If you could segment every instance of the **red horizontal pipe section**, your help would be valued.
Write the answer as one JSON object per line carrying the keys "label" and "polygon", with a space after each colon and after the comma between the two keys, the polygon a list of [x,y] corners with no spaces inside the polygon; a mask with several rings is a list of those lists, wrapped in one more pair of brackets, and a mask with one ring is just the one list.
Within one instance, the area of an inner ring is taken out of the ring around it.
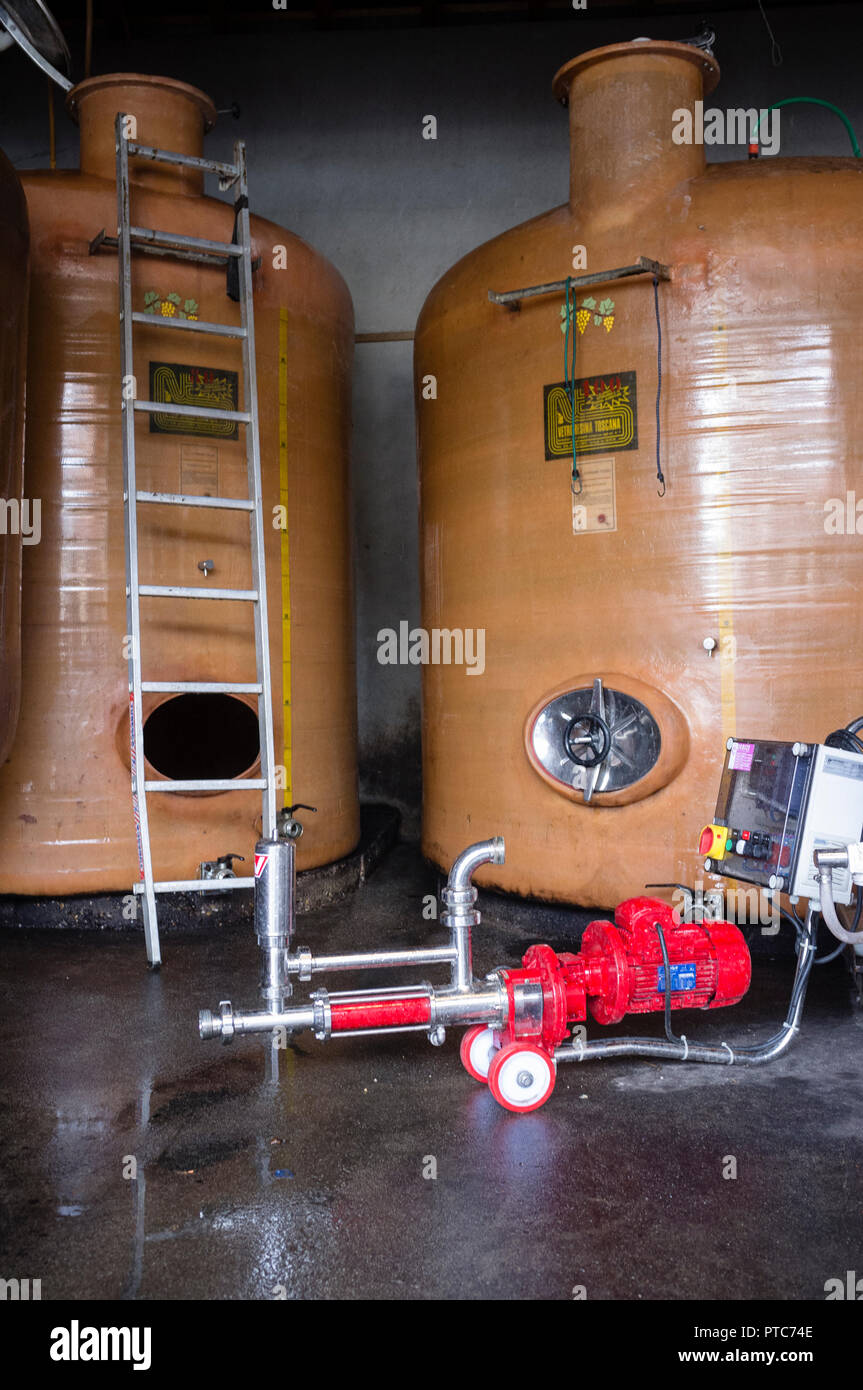
{"label": "red horizontal pipe section", "polygon": [[431,1014],[430,999],[426,997],[411,996],[402,999],[394,998],[341,1003],[333,1002],[331,1006],[331,1024],[333,1033],[355,1029],[396,1027],[405,1025],[429,1023]]}

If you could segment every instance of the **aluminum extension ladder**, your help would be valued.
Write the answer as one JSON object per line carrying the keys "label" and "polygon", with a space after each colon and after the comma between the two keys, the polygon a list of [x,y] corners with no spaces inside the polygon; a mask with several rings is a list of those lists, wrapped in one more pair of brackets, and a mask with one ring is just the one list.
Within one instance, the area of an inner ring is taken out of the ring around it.
{"label": "aluminum extension ladder", "polygon": [[[156,894],[254,887],[254,877],[154,881],[147,806],[147,794],[195,791],[261,790],[263,839],[276,838],[276,823],[272,699],[268,633],[258,407],[252,293],[252,267],[245,142],[235,142],[233,165],[146,146],[127,139],[127,117],[120,113],[115,122],[119,278],[123,389],[122,402],[127,624],[132,790],[140,873],[134,892],[142,897],[147,958],[154,968],[161,963]],[[232,411],[137,399],[124,388],[134,378],[133,331],[135,324],[153,325],[152,315],[132,310],[132,250],[189,259],[221,268],[237,263],[241,326],[177,318],[160,319],[158,327],[239,339],[242,343],[244,410]],[[257,694],[262,776],[258,779],[145,780],[144,767],[142,697],[143,693]],[[140,598],[145,597],[249,602],[254,615],[256,680],[253,684],[189,681],[151,681],[142,679]],[[167,586],[140,582],[138,570],[138,504],[179,507],[205,507],[249,512],[253,587],[249,590]],[[146,492],[136,488],[135,414],[155,413],[239,422],[246,432],[247,499]],[[237,189],[235,242],[225,243],[132,225],[130,209],[129,161],[132,156],[218,175],[220,190]],[[101,243],[113,245],[115,239],[102,236]]]}

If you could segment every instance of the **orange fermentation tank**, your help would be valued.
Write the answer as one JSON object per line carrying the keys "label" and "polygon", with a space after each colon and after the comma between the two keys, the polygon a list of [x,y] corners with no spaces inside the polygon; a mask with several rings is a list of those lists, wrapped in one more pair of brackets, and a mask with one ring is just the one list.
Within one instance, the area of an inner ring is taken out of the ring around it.
{"label": "orange fermentation tank", "polygon": [[22,529],[27,532],[28,546],[38,540],[32,498],[24,499],[23,464],[24,400],[26,360],[28,253],[28,221],[24,196],[15,171],[4,155],[0,153],[0,380],[0,506],[4,507],[0,519],[0,766],[9,757],[18,719],[21,687],[21,593]]}
{"label": "orange fermentation tank", "polygon": [[[88,251],[99,231],[117,231],[114,120],[118,110],[135,115],[140,143],[197,156],[217,113],[206,95],[176,80],[122,74],[88,79],[70,92],[67,105],[81,129],[81,171],[29,172],[22,177],[30,211],[32,254],[26,467],[29,492],[42,499],[42,539],[25,557],[23,707],[14,754],[0,774],[0,890],[34,895],[129,889],[138,876],[130,781],[120,391],[120,332],[116,250]],[[295,235],[253,216],[254,297],[276,757],[295,800],[316,806],[297,849],[300,869],[326,863],[350,851],[358,840],[354,671],[347,482],[353,317],[348,289],[334,268]],[[239,305],[226,296],[226,271],[180,259],[133,253],[133,303],[153,321],[135,328],[136,393],[242,409],[242,357],[237,340],[169,330],[161,324],[172,315],[239,324]],[[144,737],[149,777],[255,777],[258,764],[256,696],[144,695]],[[249,604],[142,598],[142,670],[147,680],[255,681],[254,636]],[[248,517],[240,512],[139,507],[141,583],[251,588]],[[260,791],[150,796],[148,801],[155,878],[195,878],[199,863],[232,851],[245,855],[248,874],[261,813]],[[144,490],[247,497],[243,425],[233,439],[223,423],[165,417],[137,422],[138,487]],[[132,160],[131,215],[135,225],[230,242],[235,217],[230,200],[204,197],[198,171]],[[289,698],[293,717],[289,738],[282,712]],[[288,532],[277,528],[287,502]]]}
{"label": "orange fermentation tank", "polygon": [[[424,851],[446,866],[466,841],[497,833],[507,837],[506,866],[483,869],[485,883],[535,897],[607,907],[655,882],[693,882],[699,873],[698,829],[711,818],[726,736],[818,740],[863,711],[863,600],[855,496],[863,497],[860,323],[863,318],[863,161],[853,158],[764,158],[706,165],[703,145],[674,142],[673,133],[719,79],[713,57],[688,45],[636,40],[583,54],[558,72],[553,91],[569,108],[572,171],[570,203],[501,235],[462,260],[432,289],[415,335],[425,628],[485,630],[485,670],[434,663],[424,669]],[[574,324],[578,484],[572,485],[572,409],[564,378],[561,291],[522,300],[518,309],[490,302],[487,295],[632,265],[641,256],[669,266],[671,279],[656,286],[662,334],[660,491],[656,470],[658,343],[653,277],[645,274],[578,289]]]}

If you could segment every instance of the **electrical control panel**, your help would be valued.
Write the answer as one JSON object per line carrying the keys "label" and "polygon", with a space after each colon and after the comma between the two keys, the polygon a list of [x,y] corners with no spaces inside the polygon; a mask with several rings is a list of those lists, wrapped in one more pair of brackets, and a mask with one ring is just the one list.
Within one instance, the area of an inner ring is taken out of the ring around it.
{"label": "electrical control panel", "polygon": [[[814,858],[816,849],[843,846],[863,840],[863,755],[821,745],[729,739],[714,820],[702,830],[699,847],[708,871],[798,897],[818,897]],[[847,904],[851,901],[852,885],[849,871],[833,871],[834,900]]]}

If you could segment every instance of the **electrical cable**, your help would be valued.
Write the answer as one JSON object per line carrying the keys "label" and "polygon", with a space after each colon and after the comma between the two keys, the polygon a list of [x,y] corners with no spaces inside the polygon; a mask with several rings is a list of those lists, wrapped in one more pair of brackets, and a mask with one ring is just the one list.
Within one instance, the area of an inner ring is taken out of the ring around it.
{"label": "electrical cable", "polygon": [[845,950],[845,943],[840,942],[835,949],[826,955],[814,958],[813,965],[824,965],[833,961]]}
{"label": "electrical cable", "polygon": [[663,929],[660,922],[656,920],[654,924],[659,940],[664,966],[664,1021],[666,1038],[671,1042],[676,1043],[682,1041],[673,1032],[671,1025],[671,974],[669,958]]}
{"label": "electrical cable", "polygon": [[794,929],[796,942],[799,944],[802,931],[805,930],[805,923],[796,915],[796,908],[793,915],[780,906],[779,909],[780,913],[780,917],[790,924]]}
{"label": "electrical cable", "polygon": [[[578,473],[576,435],[576,385],[575,372],[577,319],[575,299],[576,293],[571,288],[572,277],[567,277],[565,287],[565,328],[564,351],[564,380],[571,407],[572,472],[571,477],[571,490],[574,496],[579,496],[584,488]],[[571,372],[569,362],[569,350],[570,336],[572,343],[572,353]]]}
{"label": "electrical cable", "polygon": [[778,67],[782,65],[783,61],[782,50],[771,26],[764,7],[763,0],[757,0],[758,6],[768,32],[771,42],[771,61],[773,67]]}
{"label": "electrical cable", "polygon": [[827,746],[836,747],[848,751],[863,754],[863,741],[857,737],[858,731],[863,728],[863,716],[859,716],[843,727],[832,732],[824,741]]}
{"label": "electrical cable", "polygon": [[847,728],[843,728],[834,731],[826,737],[824,745],[863,755],[863,743],[857,735]]}

